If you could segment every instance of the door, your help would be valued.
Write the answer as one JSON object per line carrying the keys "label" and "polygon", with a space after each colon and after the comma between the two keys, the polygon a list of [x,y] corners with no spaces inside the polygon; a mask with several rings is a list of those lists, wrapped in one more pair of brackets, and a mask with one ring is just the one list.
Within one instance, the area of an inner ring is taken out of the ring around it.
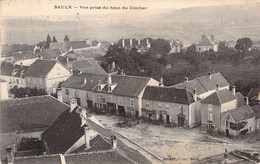
{"label": "door", "polygon": [[121,116],[125,116],[125,111],[124,106],[118,106],[118,114]]}
{"label": "door", "polygon": [[152,119],[152,115],[153,114],[149,113],[149,118],[150,122]]}
{"label": "door", "polygon": [[135,117],[138,117],[138,111],[135,111]]}
{"label": "door", "polygon": [[185,118],[181,116],[178,116],[178,127],[183,127],[184,126],[184,122]]}
{"label": "door", "polygon": [[229,136],[229,129],[226,129],[226,136]]}
{"label": "door", "polygon": [[112,114],[116,114],[116,104],[112,103],[107,103],[108,105],[108,109],[111,115]]}
{"label": "door", "polygon": [[169,124],[170,124],[170,115],[166,115],[166,123]]}
{"label": "door", "polygon": [[93,107],[92,101],[91,100],[87,100],[87,107],[90,109],[94,108]]}

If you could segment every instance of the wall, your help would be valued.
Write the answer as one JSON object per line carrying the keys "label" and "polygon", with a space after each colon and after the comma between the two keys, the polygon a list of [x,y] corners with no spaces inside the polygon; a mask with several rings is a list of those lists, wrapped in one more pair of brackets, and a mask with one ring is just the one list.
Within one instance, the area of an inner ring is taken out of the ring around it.
{"label": "wall", "polygon": [[33,88],[35,87],[39,88],[46,89],[46,83],[45,78],[35,77],[27,77],[29,76],[25,77],[26,81],[26,86],[29,87]]}
{"label": "wall", "polygon": [[259,117],[256,121],[256,125],[257,129],[260,129],[260,119]]}
{"label": "wall", "polygon": [[[212,114],[213,116],[212,121],[214,125],[218,128],[220,127],[220,115],[221,111],[220,113],[221,109],[220,106],[214,105],[212,105]],[[201,123],[203,124],[207,124],[208,122],[207,123],[208,119],[208,105],[210,104],[201,104]]]}
{"label": "wall", "polygon": [[[216,89],[212,90],[211,90],[197,96],[202,99],[203,99],[207,97],[213,93],[217,92],[216,91]],[[226,86],[219,88],[219,90],[228,89],[229,91],[229,86]]]}
{"label": "wall", "polygon": [[189,123],[190,127],[193,127],[198,125],[201,124],[201,105],[200,101],[196,101],[198,102],[195,102],[191,104],[190,103],[189,110]]}
{"label": "wall", "polygon": [[230,110],[237,108],[237,99],[234,99],[234,100],[221,104],[221,111],[222,113],[227,111]]}
{"label": "wall", "polygon": [[1,82],[0,85],[0,92],[1,92],[0,96],[0,100],[8,99],[8,82],[4,81],[5,82]]}

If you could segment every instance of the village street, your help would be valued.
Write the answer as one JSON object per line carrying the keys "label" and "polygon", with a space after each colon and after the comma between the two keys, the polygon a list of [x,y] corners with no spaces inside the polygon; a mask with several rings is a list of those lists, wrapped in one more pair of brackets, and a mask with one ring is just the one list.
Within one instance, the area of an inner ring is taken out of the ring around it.
{"label": "village street", "polygon": [[133,127],[125,127],[121,128],[116,125],[118,122],[126,120],[126,118],[115,116],[95,115],[96,118],[107,128],[118,134],[122,135],[151,153],[159,158],[166,163],[190,163],[195,161],[209,156],[216,155],[224,153],[225,147],[229,152],[236,149],[245,150],[260,150],[260,136],[256,134],[251,138],[246,139],[248,140],[231,139],[224,137],[214,137],[209,135],[205,132],[200,131],[199,127],[191,129],[175,128],[168,128],[161,125],[155,125],[151,123],[147,122],[143,122]]}

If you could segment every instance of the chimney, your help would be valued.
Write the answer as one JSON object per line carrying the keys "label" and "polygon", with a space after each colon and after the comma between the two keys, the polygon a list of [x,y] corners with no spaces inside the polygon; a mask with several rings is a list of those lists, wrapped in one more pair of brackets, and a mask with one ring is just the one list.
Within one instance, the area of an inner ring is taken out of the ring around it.
{"label": "chimney", "polygon": [[13,164],[14,162],[14,153],[12,149],[12,147],[8,147],[9,148],[6,148],[7,162],[7,164]]}
{"label": "chimney", "polygon": [[90,150],[90,137],[89,132],[90,128],[89,130],[89,125],[88,124],[84,124],[83,126],[84,130],[85,145],[85,150],[86,152],[89,148]]}
{"label": "chimney", "polygon": [[160,80],[159,86],[164,86],[163,77],[161,77]]}
{"label": "chimney", "polygon": [[124,71],[125,70],[121,69],[121,75],[125,75]]}
{"label": "chimney", "polygon": [[112,83],[112,79],[111,74],[108,74],[108,85],[111,85]]}
{"label": "chimney", "polygon": [[117,147],[117,140],[116,136],[111,136],[111,139],[112,149],[116,149]]}
{"label": "chimney", "polygon": [[196,103],[197,100],[197,92],[195,87],[193,90],[193,98]]}
{"label": "chimney", "polygon": [[146,42],[148,46],[149,42],[148,38],[147,37]]}
{"label": "chimney", "polygon": [[77,106],[77,100],[73,98],[70,100],[70,112],[72,112]]}
{"label": "chimney", "polygon": [[140,38],[139,40],[138,38],[138,46],[140,46],[141,42]]}
{"label": "chimney", "polygon": [[188,82],[189,81],[187,76],[186,78],[185,76],[185,82]]}
{"label": "chimney", "polygon": [[126,39],[122,38],[122,47],[125,47],[125,40]]}
{"label": "chimney", "polygon": [[245,102],[245,105],[249,105],[249,102],[248,97],[246,97],[244,98]]}
{"label": "chimney", "polygon": [[81,124],[82,128],[85,124],[87,124],[86,120],[87,118],[86,109],[82,108],[80,108],[80,114],[81,120]]}
{"label": "chimney", "polygon": [[20,66],[22,67],[23,66],[23,62],[20,62]]}
{"label": "chimney", "polygon": [[236,91],[236,87],[234,86],[232,86],[232,94],[235,95]]}
{"label": "chimney", "polygon": [[69,57],[67,55],[66,60],[66,62],[69,63]]}
{"label": "chimney", "polygon": [[130,46],[132,46],[132,38],[130,38]]}
{"label": "chimney", "polygon": [[219,84],[216,84],[216,91],[219,91]]}
{"label": "chimney", "polygon": [[112,65],[112,69],[115,69],[115,62],[113,60]]}
{"label": "chimney", "polygon": [[211,73],[208,73],[208,78],[211,79],[212,79],[212,77]]}
{"label": "chimney", "polygon": [[87,79],[88,78],[84,77],[84,85],[88,84],[87,83]]}

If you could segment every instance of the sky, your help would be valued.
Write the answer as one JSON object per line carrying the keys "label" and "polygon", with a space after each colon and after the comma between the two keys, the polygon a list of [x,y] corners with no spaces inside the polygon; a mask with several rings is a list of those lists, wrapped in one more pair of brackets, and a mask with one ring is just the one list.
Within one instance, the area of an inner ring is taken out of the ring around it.
{"label": "sky", "polygon": [[[78,8],[80,6],[114,6],[118,7],[125,6],[137,6],[148,7],[147,10],[158,9],[170,8],[174,9],[178,9],[191,7],[204,6],[223,5],[244,4],[260,2],[260,0],[4,0],[0,1],[1,11],[1,16],[24,16],[29,17],[49,15],[75,15],[75,13],[82,14],[96,14],[103,13],[122,12],[122,10],[84,10]],[[54,9],[54,5],[72,5],[73,9],[72,10],[60,9]],[[77,9],[73,7],[78,7]]]}

